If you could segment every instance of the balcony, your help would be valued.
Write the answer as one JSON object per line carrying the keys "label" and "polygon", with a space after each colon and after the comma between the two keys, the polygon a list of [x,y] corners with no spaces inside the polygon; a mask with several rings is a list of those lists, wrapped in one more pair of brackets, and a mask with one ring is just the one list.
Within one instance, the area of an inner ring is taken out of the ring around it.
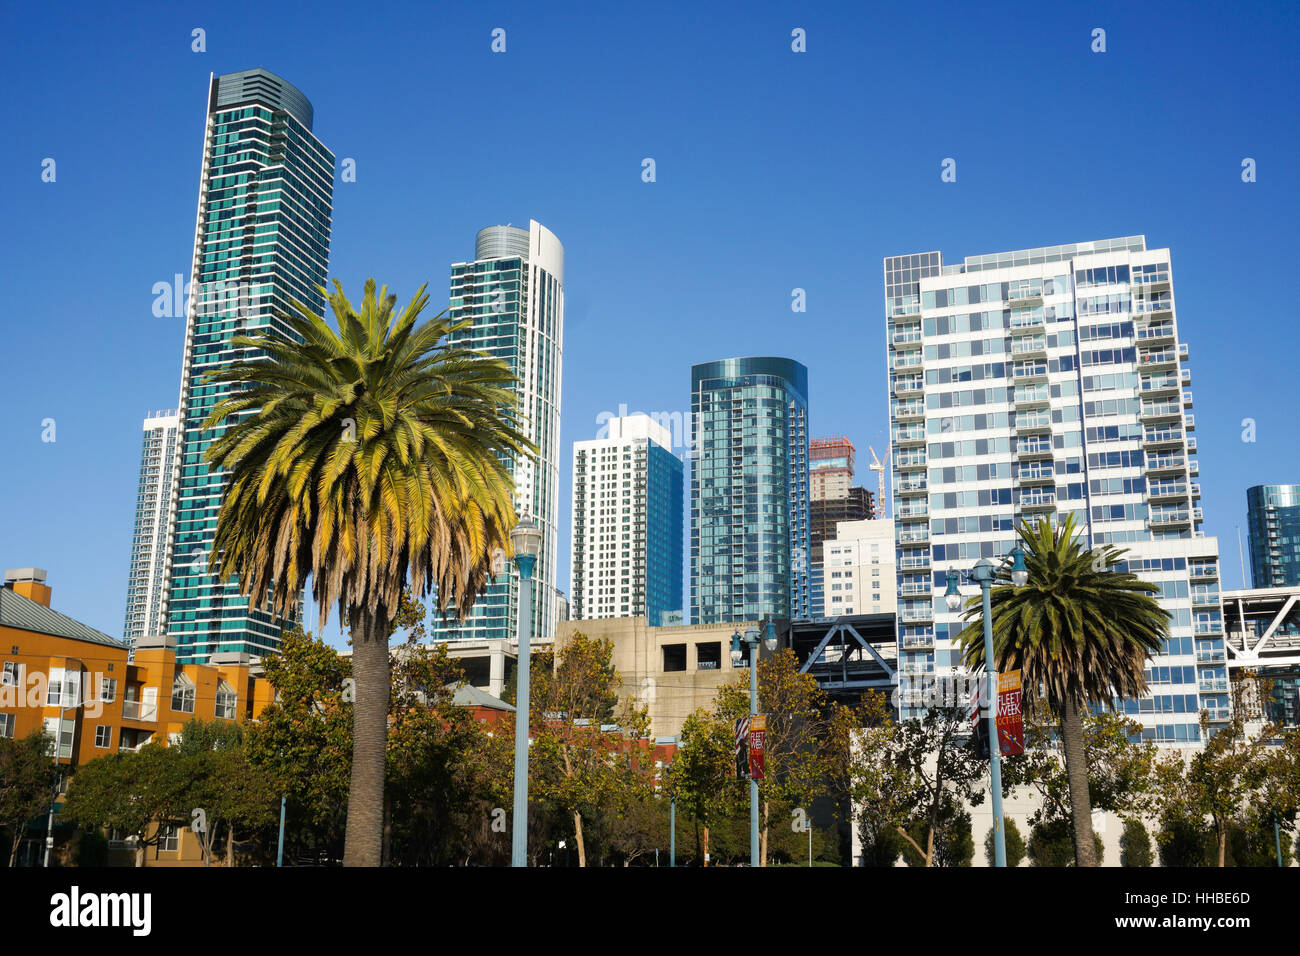
{"label": "balcony", "polygon": [[908,426],[895,429],[893,436],[893,442],[895,446],[924,444],[926,440],[925,428],[918,426]]}
{"label": "balcony", "polygon": [[902,638],[901,642],[903,650],[920,650],[925,651],[933,648],[933,638],[928,636],[910,636]]}
{"label": "balcony", "polygon": [[1131,286],[1144,290],[1149,294],[1170,291],[1169,275],[1167,271],[1154,273],[1134,274],[1131,280]]}
{"label": "balcony", "polygon": [[899,594],[907,597],[930,596],[932,593],[932,588],[928,582],[913,584],[904,584],[899,589]]}
{"label": "balcony", "polygon": [[915,529],[911,529],[900,531],[897,535],[897,543],[901,545],[924,543],[928,543],[930,539],[930,532],[928,526]]}
{"label": "balcony", "polygon": [[1181,404],[1176,399],[1159,402],[1142,402],[1140,410],[1140,418],[1145,421],[1154,421],[1162,419],[1179,419],[1183,413]]}
{"label": "balcony", "polygon": [[1227,678],[1210,678],[1200,677],[1197,682],[1198,690],[1203,693],[1226,693],[1229,689],[1229,683]]}
{"label": "balcony", "polygon": [[[1160,429],[1151,429],[1144,432],[1143,437],[1143,446],[1152,447],[1167,445],[1182,445],[1185,436],[1180,428],[1164,428]],[[1192,450],[1189,443],[1188,451]]]}
{"label": "balcony", "polygon": [[914,557],[906,556],[899,560],[899,568],[902,570],[917,570],[928,569],[931,565],[931,560],[927,551],[923,556],[919,555]]}
{"label": "balcony", "polygon": [[1037,307],[1042,305],[1043,299],[1041,289],[1030,286],[1017,289],[1009,289],[1007,302],[1009,308],[1017,310]]}
{"label": "balcony", "polygon": [[1048,366],[1046,362],[1032,362],[1014,363],[1013,368],[1013,378],[1017,383],[1044,382],[1048,379]]}
{"label": "balcony", "polygon": [[1015,358],[1045,358],[1047,350],[1046,338],[1042,336],[1036,336],[1013,339],[1011,345],[1011,355]]}
{"label": "balcony", "polygon": [[1192,384],[1191,373],[1189,369],[1184,368],[1179,371],[1179,381],[1182,386],[1188,386]]}
{"label": "balcony", "polygon": [[914,319],[919,319],[921,316],[921,307],[919,299],[910,300],[900,305],[894,305],[890,307],[888,316],[891,322],[899,322]]}
{"label": "balcony", "polygon": [[1184,427],[1185,431],[1191,431],[1195,429],[1195,416],[1191,413],[1184,414]]}
{"label": "balcony", "polygon": [[896,370],[916,368],[922,366],[922,354],[918,351],[910,351],[906,352],[897,353],[893,356],[891,367]]}
{"label": "balcony", "polygon": [[933,620],[933,611],[931,607],[927,606],[923,608],[908,608],[900,612],[899,616],[899,620],[905,623],[925,623]]}
{"label": "balcony", "polygon": [[[1209,621],[1199,621],[1194,623],[1194,633],[1198,635],[1221,635],[1223,632],[1222,620],[1211,620]],[[1198,650],[1198,659],[1200,653]]]}
{"label": "balcony", "polygon": [[918,502],[911,502],[899,505],[894,512],[898,518],[911,518],[924,517],[928,515],[928,502],[922,501]]}
{"label": "balcony", "polygon": [[1049,463],[1047,464],[1036,464],[1020,467],[1017,476],[1018,480],[1022,483],[1039,483],[1043,482],[1054,483],[1055,479],[1054,467]]}
{"label": "balcony", "polygon": [[1149,524],[1152,528],[1170,529],[1181,526],[1185,527],[1191,524],[1191,513],[1185,509],[1157,510],[1153,509],[1150,513],[1148,518]]}
{"label": "balcony", "polygon": [[1188,343],[1180,343],[1177,348],[1177,352],[1180,360],[1185,361],[1189,360],[1190,356],[1189,347]]}
{"label": "balcony", "polygon": [[1194,607],[1219,607],[1221,602],[1221,597],[1219,593],[1193,593],[1191,597],[1191,602]]}
{"label": "balcony", "polygon": [[1050,491],[1026,492],[1021,494],[1019,504],[1021,511],[1044,511],[1055,510],[1056,500],[1055,490]]}
{"label": "balcony", "polygon": [[1143,396],[1156,396],[1179,392],[1181,387],[1178,377],[1173,375],[1160,375],[1156,376],[1145,376],[1141,378],[1140,386]]}
{"label": "balcony", "polygon": [[912,478],[901,478],[895,488],[895,496],[908,495],[925,494],[928,484],[926,477]]}
{"label": "balcony", "polygon": [[1016,431],[1020,433],[1050,431],[1052,424],[1052,417],[1049,410],[1040,410],[1031,412],[1017,413],[1015,424]]}
{"label": "balcony", "polygon": [[1040,457],[1049,457],[1053,455],[1052,441],[1048,439],[1032,439],[1018,439],[1016,443],[1016,454],[1018,458]]}
{"label": "balcony", "polygon": [[1196,459],[1188,459],[1187,467],[1189,475],[1196,478],[1199,474],[1199,461]]}
{"label": "balcony", "polygon": [[1017,312],[1010,317],[1010,329],[1013,335],[1029,334],[1042,331],[1045,327],[1044,316],[1041,309],[1034,309],[1028,312]]}
{"label": "balcony", "polygon": [[156,704],[152,704],[129,700],[123,700],[122,705],[123,718],[141,721],[155,721],[157,711]]}
{"label": "balcony", "polygon": [[899,453],[895,458],[896,464],[900,470],[924,469],[927,464],[927,453],[924,451],[910,451]]}
{"label": "balcony", "polygon": [[1139,351],[1139,366],[1142,370],[1177,366],[1178,360],[1177,353],[1172,349],[1156,349],[1156,350]]}
{"label": "balcony", "polygon": [[899,397],[923,392],[924,388],[924,379],[920,376],[910,376],[897,378],[894,383],[894,395]]}
{"label": "balcony", "polygon": [[1230,714],[1229,709],[1225,707],[1219,708],[1206,708],[1205,711],[1209,722],[1216,723],[1226,723],[1230,721]]}
{"label": "balcony", "polygon": [[1190,408],[1193,404],[1193,394],[1190,390],[1182,393],[1181,399],[1184,406]]}
{"label": "balcony", "polygon": [[897,401],[894,406],[893,411],[895,419],[910,419],[923,418],[925,414],[925,409],[924,402],[919,400],[909,400],[907,401]]}
{"label": "balcony", "polygon": [[1186,436],[1186,451],[1189,453],[1195,453],[1198,449],[1197,438],[1194,436]]}
{"label": "balcony", "polygon": [[1189,568],[1189,576],[1195,580],[1218,580],[1219,575],[1216,566],[1209,564],[1193,565]]}
{"label": "balcony", "polygon": [[1155,322],[1136,328],[1135,337],[1139,345],[1151,345],[1171,343],[1175,340],[1175,332],[1173,324],[1169,322]]}
{"label": "balcony", "polygon": [[1013,393],[1013,401],[1017,409],[1050,405],[1050,388],[1046,384],[1033,386],[1015,386]]}
{"label": "balcony", "polygon": [[1133,314],[1138,315],[1145,315],[1154,318],[1163,318],[1171,316],[1173,308],[1171,295],[1166,294],[1150,297],[1138,297],[1133,300]]}
{"label": "balcony", "polygon": [[1185,499],[1188,495],[1188,484],[1180,481],[1151,482],[1148,488],[1148,498],[1152,500],[1174,498]]}

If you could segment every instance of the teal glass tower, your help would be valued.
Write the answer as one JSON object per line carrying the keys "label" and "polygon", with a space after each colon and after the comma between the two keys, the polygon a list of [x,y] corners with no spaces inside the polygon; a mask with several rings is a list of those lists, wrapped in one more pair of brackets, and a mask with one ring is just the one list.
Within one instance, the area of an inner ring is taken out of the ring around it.
{"label": "teal glass tower", "polygon": [[[452,264],[449,315],[456,320],[467,320],[469,325],[448,337],[451,342],[504,360],[516,376],[520,411],[518,427],[537,446],[538,455],[507,458],[505,463],[514,480],[514,502],[517,513],[532,517],[543,536],[532,575],[530,642],[552,640],[561,600],[555,584],[557,556],[560,408],[564,306],[564,249],[554,234],[534,220],[527,229],[510,225],[488,227],[477,232],[474,261]],[[457,622],[453,607],[429,629],[432,640],[516,640],[519,591],[518,569],[502,555],[495,564],[496,576],[476,601],[464,622]]]}
{"label": "teal glass tower", "polygon": [[1300,585],[1300,484],[1255,485],[1247,490],[1248,521],[1253,588],[1262,588]]}
{"label": "teal glass tower", "polygon": [[249,351],[231,346],[234,336],[267,329],[288,337],[291,330],[276,316],[297,300],[322,315],[326,303],[318,288],[326,283],[331,226],[334,155],[313,134],[313,107],[296,87],[264,69],[253,69],[210,79],[179,406],[181,440],[174,484],[171,558],[168,583],[167,634],[175,641],[178,663],[204,662],[215,652],[265,653],[276,649],[285,621],[265,611],[253,611],[234,581],[222,584],[207,568],[225,481],[222,471],[210,471],[203,454],[224,429],[202,429],[203,421],[232,386],[204,384],[204,373],[248,356]]}
{"label": "teal glass tower", "polygon": [[705,363],[692,367],[691,580],[691,623],[706,624],[756,620],[766,616],[784,619],[810,617],[809,450],[807,368],[790,358],[747,357]]}

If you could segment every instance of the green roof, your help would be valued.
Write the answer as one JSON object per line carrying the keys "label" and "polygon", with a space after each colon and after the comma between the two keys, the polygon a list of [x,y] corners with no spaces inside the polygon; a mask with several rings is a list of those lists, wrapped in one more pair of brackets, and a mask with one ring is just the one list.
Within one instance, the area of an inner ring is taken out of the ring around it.
{"label": "green roof", "polygon": [[15,592],[8,588],[0,588],[0,625],[28,631],[121,648],[127,647],[123,642]]}

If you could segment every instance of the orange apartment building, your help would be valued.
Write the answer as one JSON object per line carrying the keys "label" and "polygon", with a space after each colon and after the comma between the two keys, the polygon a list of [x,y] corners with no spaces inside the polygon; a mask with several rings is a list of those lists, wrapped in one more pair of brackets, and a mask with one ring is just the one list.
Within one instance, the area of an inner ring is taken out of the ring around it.
{"label": "orange apartment building", "polygon": [[[251,721],[273,700],[274,691],[263,675],[259,659],[238,653],[214,655],[206,665],[176,665],[174,649],[163,635],[138,640],[133,661],[128,661],[128,648],[123,642],[52,609],[45,571],[34,567],[5,572],[0,608],[0,736],[19,738],[41,728],[58,741],[56,762],[69,772],[95,758],[118,751],[136,750],[148,743],[168,744],[175,741],[190,719]],[[202,858],[194,834],[184,829],[148,851],[148,865],[192,865]],[[133,849],[110,841],[110,861],[130,864]]]}

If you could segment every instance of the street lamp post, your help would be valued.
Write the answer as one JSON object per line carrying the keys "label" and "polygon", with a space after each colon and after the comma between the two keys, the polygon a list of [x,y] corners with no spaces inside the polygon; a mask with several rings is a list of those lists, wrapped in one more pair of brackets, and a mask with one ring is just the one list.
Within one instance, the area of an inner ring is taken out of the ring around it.
{"label": "street lamp post", "polygon": [[511,542],[520,579],[518,604],[516,726],[512,828],[512,867],[527,867],[528,754],[530,723],[530,670],[531,592],[529,584],[541,542],[541,529],[526,514],[516,524],[511,533]]}
{"label": "street lamp post", "polygon": [[[980,586],[982,599],[986,698],[988,705],[985,709],[989,744],[995,857],[995,867],[1006,867],[1005,836],[1003,814],[1000,757],[1000,743],[996,721],[998,700],[996,662],[994,651],[991,603],[991,589],[999,568],[985,558],[979,561],[969,573],[970,580]],[[1022,587],[1027,581],[1023,550],[1017,545],[1011,553],[1012,563],[1009,576],[1014,587]],[[958,575],[951,568],[947,575],[946,603],[950,611],[960,610],[962,599],[958,586]]]}
{"label": "street lamp post", "polygon": [[[742,636],[738,630],[732,635],[731,658],[733,665],[738,666],[743,659],[742,642],[748,647],[750,686],[749,711],[752,729],[754,717],[758,715],[758,682],[757,667],[760,633],[757,627],[749,627]],[[758,784],[751,774],[750,779],[750,816],[751,868],[760,866],[759,851]],[[774,623],[768,619],[762,641],[768,652],[775,651],[777,640]]]}

